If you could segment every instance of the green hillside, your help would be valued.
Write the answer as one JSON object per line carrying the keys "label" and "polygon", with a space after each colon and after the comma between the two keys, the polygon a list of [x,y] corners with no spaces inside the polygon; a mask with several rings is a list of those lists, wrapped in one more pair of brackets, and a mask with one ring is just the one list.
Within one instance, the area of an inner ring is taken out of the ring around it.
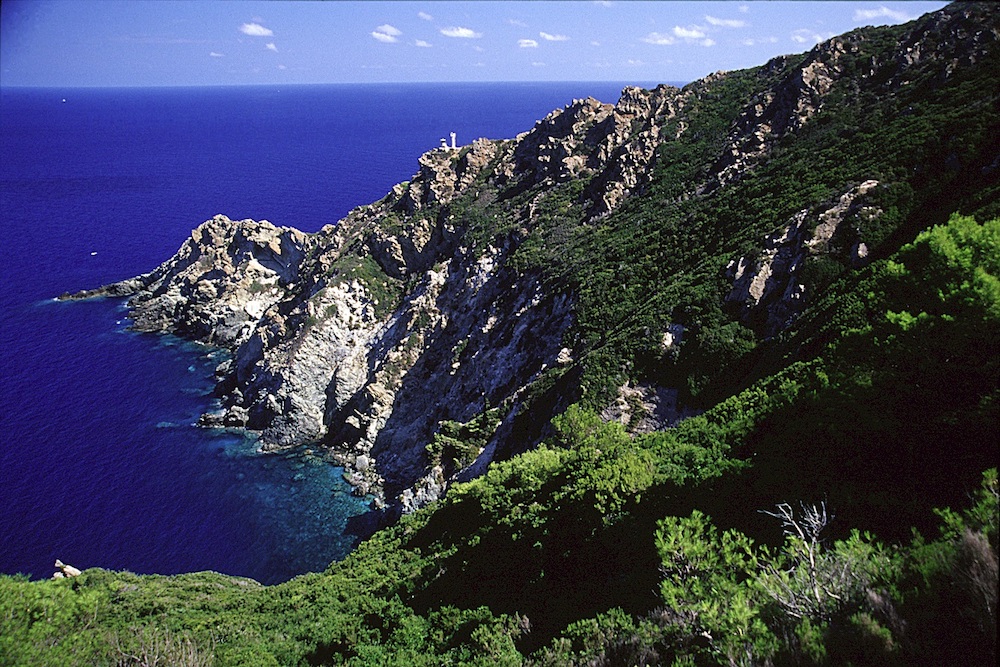
{"label": "green hillside", "polygon": [[[595,205],[601,175],[561,180],[525,173],[516,179],[484,178],[435,213],[453,215],[469,248],[499,239],[511,249],[505,269],[573,297],[574,322],[563,342],[574,360],[540,374],[515,421],[516,443],[480,477],[452,485],[444,498],[376,532],[343,561],[275,587],[213,573],[149,576],[93,569],[73,578],[39,582],[0,576],[0,665],[463,665],[996,664],[1000,374],[1000,11],[986,4],[951,6],[903,26],[862,29],[755,69],[710,76],[681,90],[661,87],[653,95],[686,100],[678,113],[661,119],[653,170],[607,215]],[[671,427],[645,432],[632,421],[601,418],[623,386],[673,389],[690,416]],[[432,462],[460,470],[488,438],[505,404],[487,409],[466,424],[449,422],[426,447]],[[762,265],[783,287],[752,302],[740,292],[740,276]],[[372,263],[364,268],[391,296],[410,288]],[[755,130],[766,124],[769,134],[758,145]],[[664,331],[684,332],[670,345]]]}

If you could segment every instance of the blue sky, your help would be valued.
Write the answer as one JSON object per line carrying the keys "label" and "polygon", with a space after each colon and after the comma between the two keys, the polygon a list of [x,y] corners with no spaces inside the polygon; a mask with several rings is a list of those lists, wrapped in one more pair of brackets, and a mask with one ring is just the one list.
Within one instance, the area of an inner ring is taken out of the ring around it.
{"label": "blue sky", "polygon": [[691,81],[713,72],[759,65],[775,55],[805,51],[816,42],[860,26],[899,23],[944,6],[946,2],[541,2],[343,2],[339,1],[287,2],[136,0],[4,0],[0,8],[0,86],[139,86],[448,81]]}

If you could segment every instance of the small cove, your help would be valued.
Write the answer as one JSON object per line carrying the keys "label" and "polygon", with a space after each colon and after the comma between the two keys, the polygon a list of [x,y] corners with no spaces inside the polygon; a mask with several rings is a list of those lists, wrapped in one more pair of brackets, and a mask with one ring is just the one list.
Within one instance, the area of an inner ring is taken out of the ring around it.
{"label": "small cove", "polygon": [[[368,501],[352,496],[341,470],[306,448],[261,455],[254,439],[242,433],[196,426],[200,413],[212,409],[213,370],[226,353],[168,336],[129,332],[123,302],[111,298],[83,302],[34,304],[24,316],[40,318],[47,326],[42,340],[22,348],[21,363],[37,367],[58,357],[73,390],[62,390],[27,381],[19,384],[25,407],[41,433],[6,432],[11,442],[42,440],[48,450],[43,461],[36,457],[43,452],[4,450],[4,476],[17,486],[0,526],[1,534],[19,536],[15,543],[5,539],[4,569],[45,576],[56,557],[73,564],[165,574],[210,569],[275,583],[304,572],[321,570],[348,553],[359,539],[351,519],[367,511]],[[31,359],[34,351],[48,359]],[[88,356],[74,354],[84,348]]]}
{"label": "small cove", "polygon": [[311,232],[337,221],[353,207],[376,201],[418,169],[417,158],[454,130],[461,145],[477,137],[515,137],[551,111],[588,95],[614,104],[623,84],[577,82],[553,84],[446,84],[150,89],[0,89],[0,217],[8,239],[0,273],[0,520],[0,572],[50,577],[56,557],[71,565],[163,574],[211,569],[272,583],[324,568],[353,549],[369,502],[351,495],[340,469],[301,449],[263,456],[242,434],[196,427],[198,416],[212,408],[213,372],[221,353],[171,337],[130,332],[123,302],[111,299],[56,304],[52,297],[140,275],[168,259],[199,223],[216,214],[263,219]]}

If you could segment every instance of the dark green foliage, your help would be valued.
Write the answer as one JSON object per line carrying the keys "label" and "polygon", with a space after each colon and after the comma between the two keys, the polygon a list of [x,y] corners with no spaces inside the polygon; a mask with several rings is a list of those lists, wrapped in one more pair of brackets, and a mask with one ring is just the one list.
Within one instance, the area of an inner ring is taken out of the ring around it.
{"label": "dark green foliage", "polygon": [[[996,54],[944,76],[934,57],[921,60],[902,81],[894,54],[910,25],[852,32],[836,64],[842,74],[810,121],[787,134],[736,181],[720,187],[713,181],[741,112],[765,101],[761,89],[796,96],[801,55],[692,84],[690,103],[665,125],[651,177],[608,216],[582,221],[592,183],[478,182],[448,205],[431,205],[420,214],[447,221],[469,250],[503,246],[508,270],[538,276],[548,290],[575,296],[575,324],[565,340],[576,363],[546,369],[521,396],[514,432],[553,422],[542,444],[518,443],[479,478],[452,486],[444,499],[377,532],[342,562],[274,587],[212,573],[159,577],[91,570],[74,579],[38,582],[0,576],[0,663],[14,665],[114,665],[145,650],[175,663],[229,665],[537,665],[742,664],[995,664],[997,589],[997,426],[1000,421],[1000,246]],[[867,243],[870,265],[855,269],[839,254],[811,257],[799,275],[809,291],[808,307],[791,328],[768,340],[723,303],[732,283],[724,269],[732,259],[758,254],[762,240],[799,211],[828,203],[869,178],[881,181],[830,244]],[[683,403],[705,410],[668,430],[635,436],[598,415],[626,380],[679,388]],[[467,423],[444,422],[425,451],[446,478],[469,464],[493,435],[501,411],[487,409]],[[389,277],[357,236],[330,266],[329,279],[362,281],[386,313],[416,284]],[[663,350],[662,332],[683,324],[683,343]],[[403,234],[410,221],[400,209],[385,224]],[[970,508],[967,495],[982,482]]]}
{"label": "dark green foliage", "polygon": [[498,410],[487,408],[471,421],[466,423],[447,421],[441,423],[438,431],[426,448],[430,466],[441,466],[446,477],[473,463],[492,435],[498,423]]}

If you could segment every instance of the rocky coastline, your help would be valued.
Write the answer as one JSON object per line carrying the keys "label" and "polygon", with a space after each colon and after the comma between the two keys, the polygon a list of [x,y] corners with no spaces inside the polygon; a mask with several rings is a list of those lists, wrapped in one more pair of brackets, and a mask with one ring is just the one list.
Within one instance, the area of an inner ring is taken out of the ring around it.
{"label": "rocky coastline", "polygon": [[[729,74],[720,72],[683,87],[625,88],[614,106],[591,99],[575,100],[510,141],[479,139],[466,146],[436,148],[419,157],[417,174],[375,203],[352,210],[343,220],[310,234],[264,221],[232,220],[220,214],[199,225],[174,256],[148,274],[63,298],[127,297],[134,330],[164,332],[227,349],[232,356],[217,369],[220,410],[202,417],[202,424],[257,431],[265,451],[312,443],[341,465],[359,494],[373,494],[383,504],[407,513],[440,498],[452,481],[480,475],[491,463],[533,447],[545,434],[549,418],[579,398],[578,376],[584,351],[574,331],[575,290],[515,261],[519,250],[541,224],[563,215],[577,225],[597,225],[652,182],[664,146],[690,132],[690,116],[725,83]],[[761,338],[773,337],[791,325],[808,297],[799,273],[809,258],[829,255],[850,266],[863,266],[869,251],[856,220],[874,221],[883,211],[869,201],[884,185],[870,178],[775,224],[751,252],[717,268],[730,287],[724,305]],[[799,59],[779,56],[754,74],[769,85],[740,104],[712,169],[689,187],[687,197],[704,197],[746,177],[787,137],[813,122],[844,72],[841,62],[860,48],[861,33],[851,33],[820,44]],[[965,31],[961,11],[951,21],[915,27],[891,59],[857,75],[861,78],[893,68],[883,87],[903,86],[911,72],[925,65],[921,42],[949,29],[956,68],[986,51],[985,36]],[[647,431],[665,427],[688,413],[673,388],[624,384],[604,415]],[[441,461],[427,451],[444,424],[464,424],[489,415],[489,433],[479,450]],[[684,327],[671,322],[659,333],[664,354],[679,340]]]}

